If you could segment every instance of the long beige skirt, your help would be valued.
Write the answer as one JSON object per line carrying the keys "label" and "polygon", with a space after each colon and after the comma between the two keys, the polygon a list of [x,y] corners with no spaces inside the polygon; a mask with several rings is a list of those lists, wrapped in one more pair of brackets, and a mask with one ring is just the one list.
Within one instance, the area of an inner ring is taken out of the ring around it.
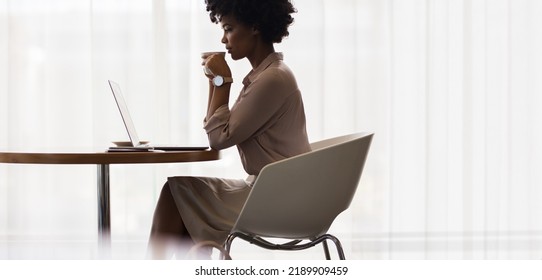
{"label": "long beige skirt", "polygon": [[169,177],[168,181],[174,199],[181,216],[190,235],[195,242],[208,241],[214,241],[220,244],[223,244],[234,225],[245,202],[251,189],[250,182],[242,179],[228,179],[204,177]]}

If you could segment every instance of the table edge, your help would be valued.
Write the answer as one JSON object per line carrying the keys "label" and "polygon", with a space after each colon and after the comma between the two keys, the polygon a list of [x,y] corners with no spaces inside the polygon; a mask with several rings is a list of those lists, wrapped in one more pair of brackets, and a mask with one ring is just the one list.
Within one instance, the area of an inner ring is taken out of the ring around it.
{"label": "table edge", "polygon": [[27,164],[131,164],[191,162],[218,160],[220,156],[219,151],[210,149],[211,150],[179,151],[151,152],[106,152],[66,153],[53,153],[31,152],[0,152],[0,163]]}

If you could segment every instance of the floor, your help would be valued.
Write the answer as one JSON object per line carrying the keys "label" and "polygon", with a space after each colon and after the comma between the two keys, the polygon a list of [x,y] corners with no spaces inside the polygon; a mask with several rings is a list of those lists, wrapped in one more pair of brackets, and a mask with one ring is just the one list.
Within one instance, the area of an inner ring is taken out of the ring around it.
{"label": "floor", "polygon": [[[538,260],[542,259],[542,233],[525,235],[510,235],[490,238],[470,237],[466,236],[460,237],[441,236],[431,237],[371,235],[356,236],[342,235],[338,234],[344,247],[346,258],[351,260],[408,259],[420,260],[427,259],[503,259]],[[147,236],[135,236],[120,238],[113,236],[111,249],[107,251],[99,250],[95,235],[74,237],[60,236],[49,237],[45,236],[0,236],[0,260],[86,260],[103,259],[126,260],[142,260],[146,258],[147,242]],[[319,260],[324,258],[323,248],[319,246],[302,251],[286,252],[265,250],[250,244],[238,238],[233,244],[231,254],[233,259],[264,260],[282,260],[286,259]],[[336,259],[337,255],[333,244],[329,243],[332,258]],[[218,251],[214,251],[213,258],[218,258]]]}

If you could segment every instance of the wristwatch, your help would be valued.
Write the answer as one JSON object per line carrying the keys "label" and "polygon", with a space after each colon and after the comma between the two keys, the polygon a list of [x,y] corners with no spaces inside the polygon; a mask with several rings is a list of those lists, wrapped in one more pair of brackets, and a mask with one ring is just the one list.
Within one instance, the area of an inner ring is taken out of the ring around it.
{"label": "wristwatch", "polygon": [[218,75],[217,75],[213,77],[212,81],[214,86],[219,87],[223,85],[225,83],[233,83],[233,81],[232,77],[225,77]]}

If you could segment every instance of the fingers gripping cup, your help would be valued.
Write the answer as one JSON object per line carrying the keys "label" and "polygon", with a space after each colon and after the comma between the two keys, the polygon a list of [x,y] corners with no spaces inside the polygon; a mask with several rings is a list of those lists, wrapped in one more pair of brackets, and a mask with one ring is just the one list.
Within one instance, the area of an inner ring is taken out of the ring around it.
{"label": "fingers gripping cup", "polygon": [[[212,55],[220,55],[224,57],[226,53],[224,52],[220,52],[217,51],[213,52],[203,52],[201,55],[201,56],[204,61],[205,62],[207,58],[211,56]],[[203,70],[206,75],[214,76],[214,72],[213,74],[212,71],[204,65]]]}

